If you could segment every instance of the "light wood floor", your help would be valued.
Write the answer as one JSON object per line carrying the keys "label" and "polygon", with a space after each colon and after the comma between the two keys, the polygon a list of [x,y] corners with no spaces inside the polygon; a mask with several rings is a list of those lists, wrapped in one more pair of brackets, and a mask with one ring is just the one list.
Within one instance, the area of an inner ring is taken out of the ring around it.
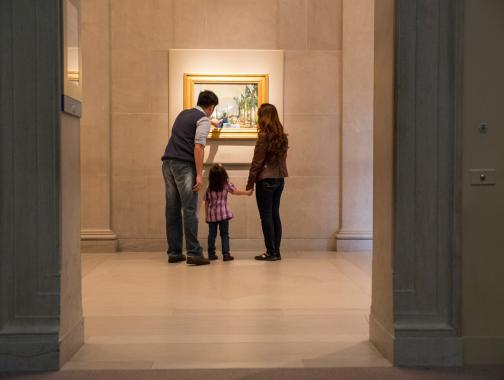
{"label": "light wood floor", "polygon": [[253,253],[242,252],[233,254],[238,258],[233,262],[213,262],[210,266],[190,267],[183,263],[167,265],[165,253],[83,254],[83,302],[85,318],[86,344],[65,367],[65,369],[111,369],[238,368],[374,366],[386,366],[390,365],[368,341],[368,321],[371,293],[371,255],[366,253],[304,252],[285,253],[282,262],[258,262],[253,259]]}

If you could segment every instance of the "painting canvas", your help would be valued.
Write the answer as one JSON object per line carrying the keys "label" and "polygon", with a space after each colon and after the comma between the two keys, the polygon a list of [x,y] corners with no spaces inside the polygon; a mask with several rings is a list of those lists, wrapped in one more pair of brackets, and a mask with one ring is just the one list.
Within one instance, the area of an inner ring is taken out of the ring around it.
{"label": "painting canvas", "polygon": [[212,117],[220,120],[222,127],[211,130],[209,138],[218,139],[226,138],[241,139],[257,138],[257,110],[260,105],[268,101],[267,84],[267,75],[260,74],[237,75],[215,75],[185,74],[184,79],[184,108],[191,108],[196,104],[198,96],[201,91],[208,90],[212,91],[217,94],[219,100],[219,104],[216,108]]}

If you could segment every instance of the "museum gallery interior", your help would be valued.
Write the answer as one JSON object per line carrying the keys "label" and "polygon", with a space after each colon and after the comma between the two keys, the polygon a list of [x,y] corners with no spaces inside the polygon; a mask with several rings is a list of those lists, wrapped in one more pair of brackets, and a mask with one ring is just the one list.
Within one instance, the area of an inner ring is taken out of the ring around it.
{"label": "museum gallery interior", "polygon": [[[500,173],[504,171],[502,93],[504,86],[504,1],[493,0],[0,0],[0,371],[28,371],[143,370],[194,370],[283,369],[292,371],[339,368],[449,367],[504,366],[504,233],[504,202]],[[203,90],[215,92],[220,102],[207,114],[216,124],[204,133],[203,184],[198,196],[198,239],[207,257],[209,229],[205,203],[210,168],[217,163],[226,170],[233,189],[245,189],[264,128],[261,104],[273,104],[288,139],[287,168],[280,206],[282,224],[281,261],[253,259],[266,251],[258,184],[252,196],[229,195],[229,242],[234,261],[222,260],[223,247],[217,238],[217,260],[201,266],[167,261],[167,193],[161,160],[179,113],[194,109]]]}

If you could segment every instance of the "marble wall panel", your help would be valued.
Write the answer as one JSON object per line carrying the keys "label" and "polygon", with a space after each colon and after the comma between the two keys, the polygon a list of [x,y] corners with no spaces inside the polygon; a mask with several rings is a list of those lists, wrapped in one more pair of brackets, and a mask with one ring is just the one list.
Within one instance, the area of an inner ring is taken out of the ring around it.
{"label": "marble wall panel", "polygon": [[291,177],[286,180],[284,193],[281,206],[281,212],[284,223],[284,238],[313,239],[334,237],[339,227],[339,199],[338,194],[339,182],[339,178],[335,177]]}
{"label": "marble wall panel", "polygon": [[290,176],[308,176],[319,177],[338,176],[340,171],[339,166],[334,163],[339,161],[340,149],[340,118],[336,115],[285,115],[285,129],[289,139],[289,149],[287,161]]}
{"label": "marble wall panel", "polygon": [[114,48],[163,50],[167,50],[172,46],[173,34],[173,5],[172,0],[110,0],[111,40],[111,46]]}
{"label": "marble wall panel", "polygon": [[146,206],[149,202],[149,191],[148,177],[130,176],[114,176],[112,179],[112,227],[118,236],[118,238],[130,237],[131,238],[146,237],[146,227],[149,221],[149,215],[146,211]]}
{"label": "marble wall panel", "polygon": [[159,175],[156,176],[151,176],[147,177],[148,190],[148,195],[146,207],[146,211],[148,216],[148,222],[146,226],[146,232],[148,237],[165,238],[165,194],[164,179]]}
{"label": "marble wall panel", "polygon": [[240,1],[230,0],[174,0],[174,48],[218,48],[241,49],[246,48],[265,49],[275,49],[277,45],[277,31],[278,5],[276,1],[264,0],[244,0]]}
{"label": "marble wall panel", "polygon": [[278,3],[279,10],[278,27],[278,48],[289,50],[300,50],[308,48],[308,31],[307,26],[308,22],[307,15],[307,0],[279,0]]}
{"label": "marble wall panel", "polygon": [[168,113],[168,52],[166,51],[139,49],[113,49],[111,60],[112,96],[112,113]]}
{"label": "marble wall panel", "polygon": [[308,48],[312,50],[341,50],[342,26],[342,0],[307,0]]}
{"label": "marble wall panel", "polygon": [[119,239],[137,239],[142,243],[138,245],[137,249],[142,251],[142,244],[147,242],[150,239],[165,239],[165,200],[163,179],[160,174],[159,176],[117,176],[112,178],[112,195],[113,199],[112,220],[112,225],[113,229],[117,234]]}
{"label": "marble wall panel", "polygon": [[190,48],[194,49],[201,48],[206,48],[208,43],[206,32],[207,18],[207,0],[174,0],[173,16],[174,36],[173,47],[178,48]]}
{"label": "marble wall panel", "polygon": [[85,183],[81,183],[81,229],[103,229],[105,225],[108,229],[110,226],[110,188],[111,180],[109,175],[95,175],[81,171],[82,180],[85,179]]}
{"label": "marble wall panel", "polygon": [[285,114],[302,114],[317,115],[338,114],[340,111],[341,95],[341,52],[337,51],[285,51],[285,93],[284,106]]}
{"label": "marble wall panel", "polygon": [[112,123],[112,139],[113,143],[112,162],[112,170],[113,176],[161,176],[161,157],[164,151],[168,137],[168,116],[165,114],[113,114]]}

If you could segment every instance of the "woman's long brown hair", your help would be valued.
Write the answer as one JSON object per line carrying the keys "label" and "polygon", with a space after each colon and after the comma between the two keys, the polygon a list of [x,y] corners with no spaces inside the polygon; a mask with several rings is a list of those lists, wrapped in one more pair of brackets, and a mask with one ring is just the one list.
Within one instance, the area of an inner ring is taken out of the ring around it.
{"label": "woman's long brown hair", "polygon": [[277,110],[275,106],[268,103],[263,103],[258,110],[258,118],[259,130],[261,133],[265,133],[267,141],[267,150],[269,154],[278,157],[285,157],[288,149],[288,139],[280,122]]}

